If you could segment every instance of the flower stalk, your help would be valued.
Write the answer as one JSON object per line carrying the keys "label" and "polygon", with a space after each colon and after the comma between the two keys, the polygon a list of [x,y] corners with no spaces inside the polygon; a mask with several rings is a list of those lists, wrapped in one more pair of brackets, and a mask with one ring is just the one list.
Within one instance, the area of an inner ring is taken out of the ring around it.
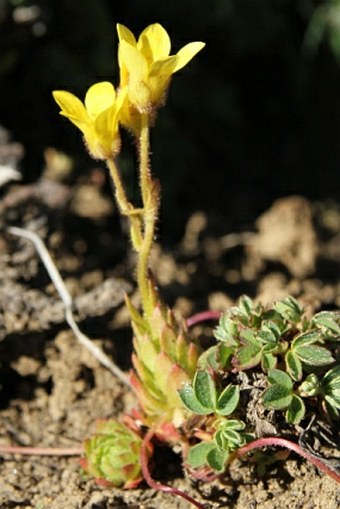
{"label": "flower stalk", "polygon": [[143,231],[137,264],[137,281],[141,296],[142,306],[146,317],[150,318],[153,311],[153,305],[150,291],[149,258],[155,235],[155,228],[157,219],[159,202],[159,187],[157,181],[153,181],[151,176],[149,156],[150,147],[149,128],[149,115],[146,113],[141,113],[141,128],[139,140],[140,179],[140,184],[143,207]]}

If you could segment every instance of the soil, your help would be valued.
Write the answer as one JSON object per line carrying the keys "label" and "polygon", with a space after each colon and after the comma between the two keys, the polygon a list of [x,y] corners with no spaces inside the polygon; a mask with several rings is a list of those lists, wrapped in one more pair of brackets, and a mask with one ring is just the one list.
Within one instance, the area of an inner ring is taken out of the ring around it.
{"label": "soil", "polygon": [[[96,419],[118,416],[135,406],[134,395],[87,351],[80,344],[65,322],[63,306],[32,243],[12,235],[5,229],[13,224],[34,231],[42,238],[53,258],[74,300],[75,317],[80,328],[126,372],[130,369],[131,335],[123,300],[125,291],[137,300],[133,278],[134,258],[121,232],[126,226],[119,221],[110,196],[105,190],[103,170],[96,169],[86,178],[70,178],[68,163],[57,154],[49,153],[43,177],[34,184],[9,184],[4,188],[0,206],[2,234],[0,241],[0,360],[0,444],[52,447],[76,447],[93,431]],[[297,296],[309,311],[340,308],[340,209],[337,204],[311,203],[303,197],[291,196],[278,201],[258,219],[251,230],[217,236],[210,231],[209,218],[202,212],[196,212],[189,220],[182,241],[170,251],[164,253],[158,243],[155,247],[151,263],[165,300],[184,316],[206,309],[223,310],[244,293],[268,303],[287,294]],[[179,460],[170,450],[159,450],[154,477],[185,491],[208,508],[253,509],[337,509],[340,505],[340,488],[335,482],[292,454],[270,465],[263,473],[250,461],[235,461],[223,479],[205,483],[183,478]],[[29,456],[3,454],[0,460],[0,509],[143,509],[189,508],[186,501],[150,489],[143,485],[139,489],[123,490],[99,486],[81,473],[77,457]],[[203,340],[211,335],[211,326],[207,324],[192,331]],[[68,184],[60,181],[61,166]]]}

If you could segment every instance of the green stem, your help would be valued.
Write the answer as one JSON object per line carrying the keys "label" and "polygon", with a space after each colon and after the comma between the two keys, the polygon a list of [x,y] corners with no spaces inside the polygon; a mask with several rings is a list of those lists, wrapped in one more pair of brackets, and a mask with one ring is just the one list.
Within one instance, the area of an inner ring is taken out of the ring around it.
{"label": "green stem", "polygon": [[142,244],[141,216],[143,215],[143,209],[135,208],[128,200],[124,189],[119,171],[113,159],[109,159],[106,161],[114,184],[115,190],[115,196],[119,207],[122,214],[128,216],[130,221],[130,235],[133,246],[138,253]]}
{"label": "green stem", "polygon": [[150,144],[149,139],[149,115],[145,113],[141,115],[141,129],[139,141],[139,147],[140,169],[140,183],[143,205],[147,206],[150,196],[150,190],[152,182],[150,170],[149,153],[149,148]]}
{"label": "green stem", "polygon": [[115,196],[120,209],[123,215],[130,215],[134,210],[132,204],[128,201],[121,179],[120,174],[114,160],[113,159],[109,159],[106,161],[114,184],[115,190]]}
{"label": "green stem", "polygon": [[150,172],[149,157],[149,119],[147,114],[142,114],[142,124],[139,142],[140,172],[140,183],[143,206],[143,239],[138,258],[137,267],[137,281],[141,296],[143,309],[146,317],[151,317],[153,310],[153,305],[152,296],[150,292],[150,283],[148,271],[149,267],[149,258],[152,245],[154,240],[155,226],[157,217],[158,199],[157,189],[153,184]]}
{"label": "green stem", "polygon": [[140,292],[144,312],[147,317],[151,317],[153,309],[152,302],[152,297],[150,293],[149,266],[149,258],[154,236],[155,222],[155,218],[152,213],[146,213],[144,217],[144,236],[142,245],[138,256],[137,269],[137,281]]}

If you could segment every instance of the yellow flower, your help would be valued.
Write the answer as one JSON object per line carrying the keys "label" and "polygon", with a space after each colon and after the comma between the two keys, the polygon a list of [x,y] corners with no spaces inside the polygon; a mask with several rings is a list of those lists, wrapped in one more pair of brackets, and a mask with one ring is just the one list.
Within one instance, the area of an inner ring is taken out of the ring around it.
{"label": "yellow flower", "polygon": [[84,104],[74,95],[66,91],[54,91],[53,96],[55,100],[61,108],[60,114],[66,117],[82,131],[88,149],[91,156],[96,159],[101,159],[105,160],[113,157],[119,152],[120,146],[120,140],[118,128],[118,116],[123,104],[126,91],[122,90],[117,96],[112,84],[108,82],[100,82],[90,87],[86,94]]}
{"label": "yellow flower", "polygon": [[120,24],[116,24],[119,40],[118,57],[120,69],[120,89],[128,88],[128,97],[130,104],[141,113],[151,113],[164,102],[167,89],[172,75],[186,65],[206,44],[199,42],[192,42],[180,49],[176,55],[170,55],[171,45],[169,35],[161,25],[156,23],[149,26],[143,31],[137,42],[131,30]]}

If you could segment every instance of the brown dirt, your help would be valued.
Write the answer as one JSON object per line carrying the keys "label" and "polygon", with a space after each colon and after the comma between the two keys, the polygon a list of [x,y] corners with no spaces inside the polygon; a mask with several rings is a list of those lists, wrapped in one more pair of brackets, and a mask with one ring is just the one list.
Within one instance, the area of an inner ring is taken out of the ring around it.
{"label": "brown dirt", "polygon": [[[65,323],[60,300],[30,242],[12,236],[4,229],[11,223],[34,230],[43,238],[75,300],[76,316],[81,329],[108,353],[124,371],[130,368],[131,337],[123,304],[123,292],[132,292],[131,271],[133,260],[129,253],[129,246],[122,240],[110,200],[103,192],[97,169],[92,178],[71,188],[63,184],[44,179],[35,185],[10,187],[0,202],[2,230],[0,261],[1,286],[0,301],[0,442],[4,444],[56,447],[78,446],[93,429],[96,418],[118,416],[134,406],[134,396],[79,344]],[[337,205],[311,204],[302,197],[291,197],[277,202],[259,220],[253,232],[215,238],[209,231],[209,221],[201,211],[190,219],[182,243],[171,253],[163,254],[160,247],[156,246],[153,259],[154,270],[166,299],[186,315],[209,306],[215,309],[224,309],[245,291],[267,303],[289,293],[299,297],[309,310],[340,307],[339,261],[340,257],[340,214]],[[262,475],[251,462],[234,462],[225,478],[209,484],[181,478],[176,458],[170,462],[167,451],[160,451],[159,463],[162,480],[184,490],[209,508],[252,509],[335,509],[340,506],[340,489],[336,483],[293,455],[270,466]],[[76,458],[6,455],[0,458],[0,509],[124,509],[189,508],[188,502],[143,487],[129,491],[102,487],[82,475]],[[212,330],[208,326],[194,330],[197,335],[208,336]],[[84,199],[92,206],[84,208]]]}

